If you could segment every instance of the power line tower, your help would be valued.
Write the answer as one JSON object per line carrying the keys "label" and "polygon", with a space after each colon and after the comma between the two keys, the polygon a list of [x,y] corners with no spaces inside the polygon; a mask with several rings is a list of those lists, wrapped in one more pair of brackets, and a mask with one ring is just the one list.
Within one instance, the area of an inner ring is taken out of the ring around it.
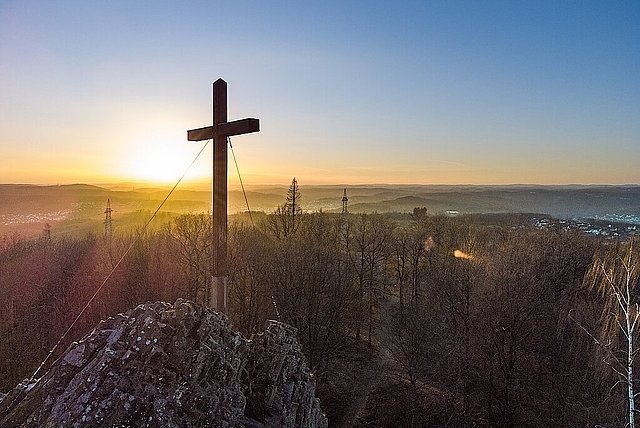
{"label": "power line tower", "polygon": [[51,227],[49,223],[45,223],[43,229],[42,233],[42,237],[47,240],[50,240],[51,236]]}
{"label": "power line tower", "polygon": [[104,228],[104,236],[109,238],[112,237],[113,232],[112,225],[112,211],[113,211],[110,204],[110,199],[108,199],[106,208],[104,212],[105,213]]}
{"label": "power line tower", "polygon": [[342,214],[345,215],[349,214],[348,209],[348,203],[347,190],[345,187],[344,190],[342,201]]}

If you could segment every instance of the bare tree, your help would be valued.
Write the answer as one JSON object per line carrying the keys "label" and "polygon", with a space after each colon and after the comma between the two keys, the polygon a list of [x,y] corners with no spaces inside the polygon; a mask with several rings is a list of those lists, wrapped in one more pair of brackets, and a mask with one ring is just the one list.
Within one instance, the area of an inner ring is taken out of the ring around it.
{"label": "bare tree", "polygon": [[236,326],[248,337],[258,332],[263,327],[265,319],[278,317],[272,301],[272,290],[269,285],[270,259],[274,252],[272,239],[261,231],[253,227],[240,223],[232,224],[229,231],[230,244],[229,249],[230,282],[232,285],[230,289],[230,316]]}
{"label": "bare tree", "polygon": [[393,257],[391,261],[391,266],[397,281],[401,315],[407,302],[416,306],[419,295],[421,283],[425,275],[429,252],[434,245],[432,236],[427,236],[416,227],[409,228],[399,229],[395,236],[395,244],[393,248]]}
{"label": "bare tree", "polygon": [[419,406],[420,380],[424,386],[425,372],[429,371],[434,356],[432,350],[434,341],[430,334],[434,330],[433,326],[434,320],[433,304],[427,298],[421,298],[408,304],[405,311],[395,311],[383,326],[382,331],[385,335],[383,346],[397,365],[402,380],[408,379],[411,393],[411,399],[409,404],[409,426],[413,428],[416,424],[416,416]]}
{"label": "bare tree", "polygon": [[388,259],[393,255],[393,235],[395,225],[385,216],[378,214],[361,214],[345,224],[341,231],[345,245],[347,257],[357,276],[357,287],[363,298],[363,302],[356,320],[356,336],[360,336],[360,322],[366,318],[368,325],[368,342],[372,343],[375,310],[389,279],[386,271]]}
{"label": "bare tree", "polygon": [[637,351],[635,343],[640,312],[637,288],[640,277],[640,255],[634,237],[629,242],[612,244],[608,249],[594,257],[594,261],[585,278],[585,284],[589,290],[596,292],[603,298],[603,303],[601,318],[601,328],[599,334],[593,334],[583,327],[584,331],[595,341],[606,354],[605,362],[612,368],[626,387],[628,403],[628,427],[635,428],[635,393],[633,368]]}
{"label": "bare tree", "polygon": [[189,298],[201,303],[205,303],[209,294],[209,289],[210,283],[209,279],[211,263],[212,239],[212,227],[211,216],[206,214],[185,214],[177,217],[174,221],[174,226],[172,233],[174,237],[179,244],[180,252],[180,261],[187,267],[189,280]]}

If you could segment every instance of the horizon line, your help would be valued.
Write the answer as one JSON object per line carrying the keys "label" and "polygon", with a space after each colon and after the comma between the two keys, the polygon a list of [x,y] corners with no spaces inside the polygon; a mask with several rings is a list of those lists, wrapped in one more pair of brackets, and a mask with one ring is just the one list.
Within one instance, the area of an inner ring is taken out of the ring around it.
{"label": "horizon line", "polygon": [[[320,183],[315,183],[303,184],[303,186],[318,187],[374,187],[378,186],[387,187],[639,187],[640,183],[554,183],[550,184],[534,183],[417,183],[402,183],[377,182],[373,183],[338,183],[334,184]],[[175,183],[150,182],[142,181],[122,181],[120,182],[76,182],[60,183],[24,182],[0,182],[0,185],[17,186],[57,187],[68,186],[76,186],[83,185],[107,188],[112,187],[117,187],[134,186],[140,188],[150,187],[155,188],[163,188],[172,187]],[[211,187],[211,182],[201,181],[191,181],[181,183],[182,185],[176,188]],[[245,188],[268,187],[288,187],[291,183],[266,183],[262,184],[245,184]],[[241,184],[229,183],[228,188],[241,188]]]}

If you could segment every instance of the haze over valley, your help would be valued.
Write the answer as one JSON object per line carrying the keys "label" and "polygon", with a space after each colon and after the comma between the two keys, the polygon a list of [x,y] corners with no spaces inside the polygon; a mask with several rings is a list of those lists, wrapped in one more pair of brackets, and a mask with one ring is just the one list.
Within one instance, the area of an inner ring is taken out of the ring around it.
{"label": "haze over valley", "polygon": [[[341,213],[343,190],[347,189],[349,213],[411,213],[414,208],[426,207],[429,213],[454,215],[475,214],[520,213],[542,215],[565,220],[582,220],[591,219],[640,225],[640,186],[476,186],[362,185],[306,186],[302,183],[300,187],[300,205],[305,212],[323,211],[330,213]],[[89,230],[100,232],[107,200],[112,204],[114,222],[122,219],[127,228],[140,226],[165,198],[170,189],[165,187],[153,187],[128,183],[114,186],[74,185],[48,186],[20,185],[0,185],[0,233],[16,232],[31,236],[39,234],[45,224],[49,224],[55,233],[76,233]],[[205,213],[211,211],[211,192],[204,184],[189,190],[176,188],[159,213],[165,216],[186,213]],[[270,213],[285,202],[287,186],[273,186],[247,187],[246,197],[251,211]],[[234,214],[248,211],[242,189],[232,187],[229,191],[229,213]]]}

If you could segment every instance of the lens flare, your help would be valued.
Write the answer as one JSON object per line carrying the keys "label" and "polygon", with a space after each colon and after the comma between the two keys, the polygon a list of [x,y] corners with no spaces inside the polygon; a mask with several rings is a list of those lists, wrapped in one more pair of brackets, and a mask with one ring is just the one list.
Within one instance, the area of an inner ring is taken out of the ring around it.
{"label": "lens flare", "polygon": [[455,258],[461,258],[470,260],[473,259],[473,256],[463,252],[464,251],[459,250],[455,250],[453,254]]}

